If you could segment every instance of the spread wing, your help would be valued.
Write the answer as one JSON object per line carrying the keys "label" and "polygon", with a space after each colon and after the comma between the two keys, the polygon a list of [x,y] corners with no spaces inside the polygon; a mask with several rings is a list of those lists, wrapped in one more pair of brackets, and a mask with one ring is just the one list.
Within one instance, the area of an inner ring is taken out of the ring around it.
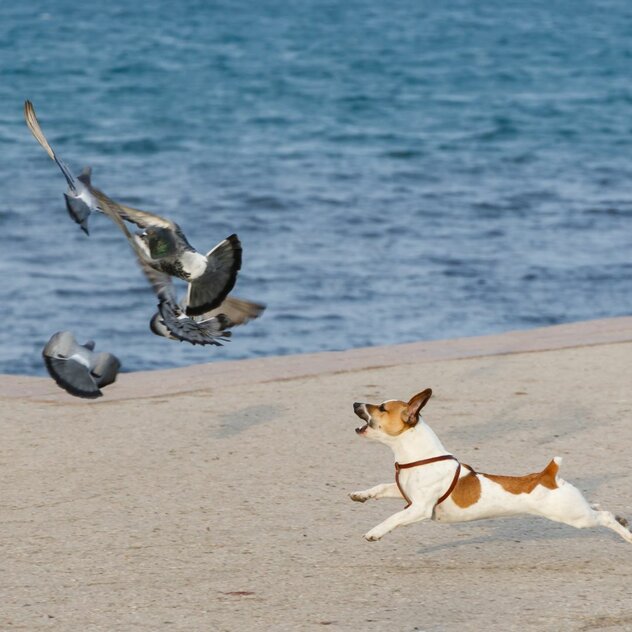
{"label": "spread wing", "polygon": [[[242,325],[260,316],[265,309],[265,305],[233,297],[227,297],[220,306],[195,318],[196,322],[200,323],[211,318],[224,317],[228,319],[231,328],[237,326]],[[154,334],[172,339],[177,340],[165,326],[161,313],[157,311],[152,318],[150,324],[150,328]],[[179,302],[182,309],[186,308],[186,300]]]}
{"label": "spread wing", "polygon": [[237,274],[241,267],[242,259],[242,247],[237,235],[233,234],[213,248],[206,256],[207,260],[206,268],[203,274],[190,281],[187,297],[187,304],[186,311],[187,315],[202,315],[209,311],[218,307],[224,300],[235,285]]}
{"label": "spread wing", "polygon": [[157,226],[174,230],[178,229],[176,224],[167,219],[160,216],[115,202],[101,191],[92,187],[91,188],[92,193],[99,202],[106,205],[116,205],[117,213],[123,220],[131,222],[140,228],[144,229],[150,226]]}
{"label": "spread wing", "polygon": [[24,114],[26,123],[34,137],[47,153],[52,160],[56,163],[62,172],[71,190],[76,192],[75,179],[67,166],[56,154],[48,142],[41,128],[38,120],[36,116],[33,104],[28,99],[24,105]]}
{"label": "spread wing", "polygon": [[[198,321],[185,315],[176,303],[161,299],[159,303],[157,316],[168,331],[171,337],[181,341],[186,341],[192,344],[222,346],[222,341],[227,341],[232,334],[228,330],[232,325],[229,319],[222,314]],[[154,327],[154,319],[152,319],[152,330],[157,333]]]}
{"label": "spread wing", "polygon": [[263,304],[253,302],[235,297],[228,296],[218,307],[203,314],[203,318],[209,318],[223,313],[231,322],[233,327],[244,324],[260,316],[267,307]]}

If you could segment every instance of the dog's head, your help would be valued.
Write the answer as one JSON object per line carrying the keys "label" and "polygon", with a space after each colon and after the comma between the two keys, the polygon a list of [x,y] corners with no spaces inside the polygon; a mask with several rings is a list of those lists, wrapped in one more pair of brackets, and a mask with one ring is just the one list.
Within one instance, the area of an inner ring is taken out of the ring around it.
{"label": "dog's head", "polygon": [[368,438],[384,442],[388,442],[414,427],[418,423],[420,412],[432,395],[432,390],[428,388],[413,396],[408,402],[397,400],[388,400],[380,404],[353,403],[354,413],[366,423],[362,426],[356,429],[356,433]]}

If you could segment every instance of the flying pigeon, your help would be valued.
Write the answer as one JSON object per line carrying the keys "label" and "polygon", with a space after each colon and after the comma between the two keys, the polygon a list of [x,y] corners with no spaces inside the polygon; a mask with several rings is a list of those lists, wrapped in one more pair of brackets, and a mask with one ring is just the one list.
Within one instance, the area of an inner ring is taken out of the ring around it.
{"label": "flying pigeon", "polygon": [[[131,233],[121,218],[121,206],[103,193],[99,191],[100,207],[105,214],[112,219],[126,237],[136,255],[137,260],[142,270],[159,300],[158,311],[160,325],[164,326],[170,336],[177,340],[190,342],[192,344],[221,346],[222,342],[230,338],[231,332],[227,331],[233,324],[229,318],[217,310],[212,315],[196,317],[188,316],[177,300],[176,291],[171,277],[166,273],[156,269],[146,260],[145,254],[141,246]],[[225,242],[221,242],[217,248],[221,247]],[[152,323],[157,318],[153,316]]]}
{"label": "flying pigeon", "polygon": [[93,399],[102,396],[101,389],[115,381],[121,365],[120,360],[110,353],[94,353],[95,343],[91,340],[81,346],[77,343],[72,333],[65,331],[53,335],[44,348],[42,354],[48,372],[58,385],[72,395],[79,397]]}
{"label": "flying pigeon", "polygon": [[97,201],[90,190],[90,168],[86,168],[75,178],[65,163],[54,152],[43,133],[36,117],[34,108],[31,102],[27,100],[24,105],[24,114],[27,125],[35,138],[48,154],[53,161],[58,165],[68,184],[68,190],[64,195],[68,212],[71,217],[88,236],[88,218],[92,211],[99,210]]}
{"label": "flying pigeon", "polygon": [[87,218],[93,210],[108,214],[115,204],[115,214],[143,229],[136,235],[126,234],[135,251],[143,261],[157,271],[185,280],[189,284],[185,311],[187,316],[199,316],[219,306],[233,288],[242,263],[242,247],[237,235],[233,234],[218,244],[205,255],[195,250],[190,244],[180,227],[172,221],[144,211],[116,203],[91,185],[91,168],[86,168],[75,180],[66,165],[54,153],[41,129],[31,101],[25,101],[25,118],[29,128],[37,140],[61,169],[69,185],[69,191],[65,194],[68,212],[87,234]]}
{"label": "flying pigeon", "polygon": [[[185,280],[188,284],[185,312],[187,316],[200,316],[220,306],[234,286],[242,263],[242,247],[237,235],[233,234],[218,244],[205,255],[198,252],[190,245],[180,227],[171,221],[151,213],[116,203],[117,216],[138,226],[142,231],[131,236],[133,247],[144,263],[159,272]],[[111,208],[112,200],[96,189],[90,188],[102,209]]]}

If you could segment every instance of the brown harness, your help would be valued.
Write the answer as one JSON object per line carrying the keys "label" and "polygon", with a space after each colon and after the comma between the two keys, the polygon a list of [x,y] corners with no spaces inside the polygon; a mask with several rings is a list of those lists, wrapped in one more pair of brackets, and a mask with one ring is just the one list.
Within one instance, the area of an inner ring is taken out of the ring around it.
{"label": "brown harness", "polygon": [[401,464],[395,461],[395,481],[402,496],[407,502],[406,509],[412,504],[412,502],[405,493],[399,481],[399,474],[401,470],[446,460],[453,460],[457,462],[457,468],[452,481],[447,491],[439,498],[435,504],[437,506],[449,497],[454,490],[458,482],[461,470],[461,463],[452,455],[440,455],[442,456],[433,457],[413,462]]}

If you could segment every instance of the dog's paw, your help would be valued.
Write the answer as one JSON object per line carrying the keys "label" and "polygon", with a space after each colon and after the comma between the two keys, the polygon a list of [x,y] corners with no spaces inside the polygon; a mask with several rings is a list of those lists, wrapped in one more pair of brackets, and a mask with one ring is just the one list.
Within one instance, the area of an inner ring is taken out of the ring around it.
{"label": "dog's paw", "polygon": [[374,529],[365,534],[364,537],[367,541],[371,542],[378,541],[380,540],[382,536]]}
{"label": "dog's paw", "polygon": [[358,502],[364,503],[369,497],[363,492],[354,492],[349,494],[349,496],[353,501]]}

